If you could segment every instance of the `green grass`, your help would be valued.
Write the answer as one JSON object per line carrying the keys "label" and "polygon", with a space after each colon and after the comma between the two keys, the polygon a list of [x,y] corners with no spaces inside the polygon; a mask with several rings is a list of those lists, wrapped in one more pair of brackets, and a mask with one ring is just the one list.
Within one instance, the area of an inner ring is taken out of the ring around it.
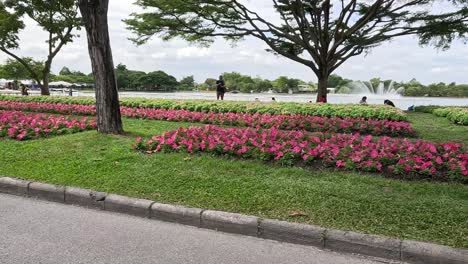
{"label": "green grass", "polygon": [[440,142],[457,142],[462,143],[466,146],[468,146],[468,126],[455,125],[450,121],[443,117],[438,117],[434,115],[427,113],[410,112],[408,115],[409,120],[417,131],[421,138],[429,141]]}
{"label": "green grass", "polygon": [[[100,135],[93,131],[32,141],[18,142],[11,140],[0,140],[0,174],[56,184],[76,186],[181,205],[237,212],[271,218],[315,224],[323,226],[402,238],[435,242],[451,246],[468,248],[468,185],[421,182],[407,182],[357,174],[326,171],[312,171],[302,168],[273,166],[259,162],[234,160],[206,156],[190,156],[178,153],[145,155],[134,151],[131,146],[137,134],[147,138],[154,134],[191,124],[124,119],[127,136]],[[306,216],[294,217],[288,216],[295,211],[302,212]]]}

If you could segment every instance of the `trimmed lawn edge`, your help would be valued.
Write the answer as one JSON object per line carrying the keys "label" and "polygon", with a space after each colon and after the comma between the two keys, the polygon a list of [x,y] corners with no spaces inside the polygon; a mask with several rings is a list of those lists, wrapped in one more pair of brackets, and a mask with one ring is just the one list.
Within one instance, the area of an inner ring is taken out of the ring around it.
{"label": "trimmed lawn edge", "polygon": [[[355,253],[367,256],[403,261],[411,263],[445,263],[464,264],[468,263],[468,250],[417,241],[405,240],[353,232],[322,228],[317,226],[293,223],[245,215],[241,214],[162,204],[152,201],[111,194],[107,194],[73,187],[67,187],[41,183],[6,177],[0,177],[0,193],[36,198],[49,201],[82,206],[136,216],[194,226],[224,232],[251,236],[284,242],[313,246],[338,252]],[[96,203],[102,205],[96,207]]]}

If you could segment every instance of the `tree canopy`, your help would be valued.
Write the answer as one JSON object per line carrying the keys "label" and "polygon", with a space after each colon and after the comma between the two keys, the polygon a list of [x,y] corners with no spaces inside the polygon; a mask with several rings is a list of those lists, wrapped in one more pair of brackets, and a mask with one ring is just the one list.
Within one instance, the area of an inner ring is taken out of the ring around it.
{"label": "tree canopy", "polygon": [[[435,2],[443,2],[435,0],[413,0],[409,1],[379,0],[366,1],[362,0],[271,0],[269,5],[275,12],[276,17],[264,14],[244,1],[238,0],[140,0],[135,3],[144,9],[139,13],[133,14],[131,19],[125,20],[129,27],[137,36],[132,40],[141,45],[154,36],[159,36],[166,40],[179,37],[188,41],[209,45],[215,37],[222,37],[228,40],[237,41],[249,36],[262,40],[268,47],[269,51],[309,67],[319,79],[319,89],[318,98],[326,96],[328,79],[331,74],[350,58],[361,54],[369,49],[399,36],[420,34],[423,41],[436,33],[455,32],[460,25],[459,20],[467,17],[467,8],[456,1],[444,1],[452,6],[455,10],[433,14],[428,7]],[[457,20],[443,20],[456,15]]]}
{"label": "tree canopy", "polygon": [[117,79],[117,84],[119,89],[127,90],[150,91],[155,91],[159,90],[170,91],[175,90],[179,88],[179,83],[175,77],[166,73],[162,71],[155,71],[147,73],[140,71],[129,70],[124,64],[120,64],[116,67],[115,71]]}
{"label": "tree canopy", "polygon": [[[31,72],[26,69],[21,63],[15,60],[11,59],[7,59],[6,63],[4,65],[0,65],[0,78],[20,80],[21,79],[33,79]],[[25,57],[21,59],[29,64],[37,76],[41,76],[42,72],[43,64],[42,62],[36,61],[29,57]]]}
{"label": "tree canopy", "polygon": [[[0,50],[19,62],[30,72],[31,77],[41,86],[42,94],[49,95],[48,86],[49,78],[52,62],[63,46],[72,41],[75,36],[73,30],[80,27],[81,21],[78,15],[77,8],[75,0],[50,0],[46,1],[28,0],[8,0],[4,1],[0,1]],[[48,53],[47,57],[43,62],[42,73],[38,75],[28,61],[15,54],[13,50],[20,48],[19,41],[19,34],[25,27],[23,20],[27,17],[31,19],[48,34],[46,42],[48,47]]]}
{"label": "tree canopy", "polygon": [[59,74],[62,75],[72,75],[72,74],[71,70],[67,67],[63,67],[60,71]]}
{"label": "tree canopy", "polygon": [[458,8],[453,12],[438,14],[423,14],[416,18],[425,22],[425,26],[419,31],[420,43],[424,45],[432,44],[438,48],[444,49],[448,49],[453,41],[457,39],[462,39],[465,43],[468,39],[468,1],[464,0],[454,0],[452,1]]}
{"label": "tree canopy", "polygon": [[194,77],[192,74],[191,76],[187,76],[181,79],[178,86],[178,90],[193,90],[195,87],[195,82]]}

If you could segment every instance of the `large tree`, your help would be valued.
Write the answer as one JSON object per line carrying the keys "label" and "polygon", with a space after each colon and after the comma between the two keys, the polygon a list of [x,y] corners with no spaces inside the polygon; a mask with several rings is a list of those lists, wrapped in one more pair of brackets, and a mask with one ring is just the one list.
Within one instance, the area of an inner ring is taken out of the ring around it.
{"label": "large tree", "polygon": [[96,106],[97,118],[97,130],[102,133],[117,134],[123,133],[123,127],[121,117],[117,87],[116,77],[115,76],[113,59],[110,42],[108,26],[108,15],[109,0],[78,0],[79,7],[87,34],[89,55],[91,59],[93,72],[95,79]]}
{"label": "large tree", "polygon": [[[8,59],[4,65],[0,65],[0,78],[12,79],[16,80],[25,79],[29,79],[33,78],[30,71],[24,67],[21,63],[16,60],[12,59]],[[29,64],[27,65],[31,65],[31,69],[34,71],[37,76],[41,76],[43,66],[43,62],[36,61],[29,57],[25,57],[21,59]]]}
{"label": "large tree", "polygon": [[[326,96],[328,79],[331,74],[350,58],[357,56],[369,49],[399,36],[418,34],[430,23],[433,27],[446,27],[453,28],[459,22],[453,21],[447,23],[441,19],[425,19],[431,16],[431,5],[438,0],[410,0],[406,1],[390,0],[264,0],[264,7],[269,2],[276,16],[254,8],[249,2],[240,0],[137,0],[137,5],[144,8],[141,13],[133,14],[131,19],[126,20],[128,27],[138,35],[134,40],[140,45],[153,36],[161,36],[165,41],[179,36],[187,41],[210,44],[216,36],[236,41],[248,36],[255,37],[266,43],[269,51],[309,67],[315,74],[319,80],[318,97]],[[440,18],[455,15],[467,18],[466,9],[456,6],[456,2],[446,1],[455,7],[454,11],[437,12]]]}
{"label": "large tree", "polygon": [[195,80],[193,75],[189,76],[187,76],[181,79],[177,88],[179,90],[193,90],[196,84],[195,85]]}
{"label": "large tree", "polygon": [[[66,43],[72,42],[74,37],[73,30],[79,27],[80,23],[75,0],[49,0],[45,1],[33,0],[6,0],[0,2],[0,50],[19,62],[30,72],[31,78],[35,80],[41,87],[41,95],[49,95],[49,80],[52,63],[54,59]],[[38,74],[34,71],[34,67],[21,57],[16,54],[14,50],[20,48],[18,35],[25,26],[23,20],[27,18],[33,20],[37,25],[47,33],[47,46],[48,54],[43,63],[42,73]]]}
{"label": "large tree", "polygon": [[70,69],[68,67],[64,66],[60,71],[59,74],[62,75],[72,75],[72,73]]}
{"label": "large tree", "polygon": [[291,91],[296,90],[298,89],[298,85],[299,85],[301,81],[297,79],[292,79],[285,76],[279,76],[274,82],[277,92],[284,93],[288,93],[291,89]]}
{"label": "large tree", "polygon": [[169,90],[175,90],[178,85],[177,79],[173,76],[169,75],[166,73],[162,71],[155,71],[149,73],[142,76],[137,80],[138,84],[146,90],[150,91],[158,89]]}

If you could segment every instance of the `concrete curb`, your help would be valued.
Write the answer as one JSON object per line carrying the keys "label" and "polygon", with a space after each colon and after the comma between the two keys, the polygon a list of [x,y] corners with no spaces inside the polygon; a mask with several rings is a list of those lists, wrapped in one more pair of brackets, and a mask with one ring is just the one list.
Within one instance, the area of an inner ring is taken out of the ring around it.
{"label": "concrete curb", "polygon": [[260,226],[259,237],[262,238],[275,240],[285,242],[312,246],[321,248],[325,248],[325,239],[326,229],[316,226],[275,220],[265,219],[260,219]]}
{"label": "concrete curb", "polygon": [[257,217],[219,211],[214,211],[208,210],[201,213],[201,227],[204,228],[211,229],[224,232],[240,234],[251,236],[257,236],[259,227],[259,220]]}
{"label": "concrete curb", "polygon": [[28,194],[28,187],[31,182],[29,181],[22,180],[18,179],[5,177],[1,177],[0,180],[0,193],[15,194],[13,195],[27,196]]}
{"label": "concrete curb", "polygon": [[96,192],[89,190],[72,187],[65,187],[65,203],[69,204],[82,206],[87,207],[104,210],[104,201],[107,195],[106,193]]}
{"label": "concrete curb", "polygon": [[400,253],[402,241],[397,239],[388,238],[380,236],[364,234],[352,232],[347,232],[339,230],[329,229],[326,232],[325,248],[335,251],[342,251],[351,253],[355,253],[382,258],[394,260],[400,260]]}
{"label": "concrete curb", "polygon": [[443,263],[468,264],[468,249],[458,249],[440,245],[408,240],[401,240],[380,236],[349,232],[315,226],[268,219],[262,219],[258,217],[226,212],[184,207],[158,203],[148,200],[132,198],[118,195],[99,192],[72,187],[66,187],[27,181],[19,179],[4,177],[0,177],[0,193],[32,197],[50,201],[83,206],[91,208],[121,213],[158,220],[172,222],[225,232],[251,236],[284,242],[313,246],[339,252],[353,253],[386,259],[403,261],[410,263],[438,264]]}
{"label": "concrete curb", "polygon": [[150,213],[151,206],[154,202],[149,200],[139,199],[122,196],[120,195],[111,194],[107,195],[104,201],[104,210],[109,211],[117,212],[137,216],[149,218],[151,214]]}
{"label": "concrete curb", "polygon": [[171,222],[199,227],[201,226],[201,215],[203,211],[202,209],[194,208],[188,208],[184,207],[158,203],[154,203],[151,207],[151,214],[150,218],[163,221]]}
{"label": "concrete curb", "polygon": [[65,201],[65,187],[48,184],[35,182],[33,182],[29,184],[28,189],[28,196],[32,197],[46,200],[56,202],[64,203]]}
{"label": "concrete curb", "polygon": [[404,240],[402,243],[401,255],[403,260],[410,263],[425,264],[439,264],[443,263],[458,264],[464,264],[468,263],[468,250],[458,249],[453,248],[439,245],[415,241]]}

